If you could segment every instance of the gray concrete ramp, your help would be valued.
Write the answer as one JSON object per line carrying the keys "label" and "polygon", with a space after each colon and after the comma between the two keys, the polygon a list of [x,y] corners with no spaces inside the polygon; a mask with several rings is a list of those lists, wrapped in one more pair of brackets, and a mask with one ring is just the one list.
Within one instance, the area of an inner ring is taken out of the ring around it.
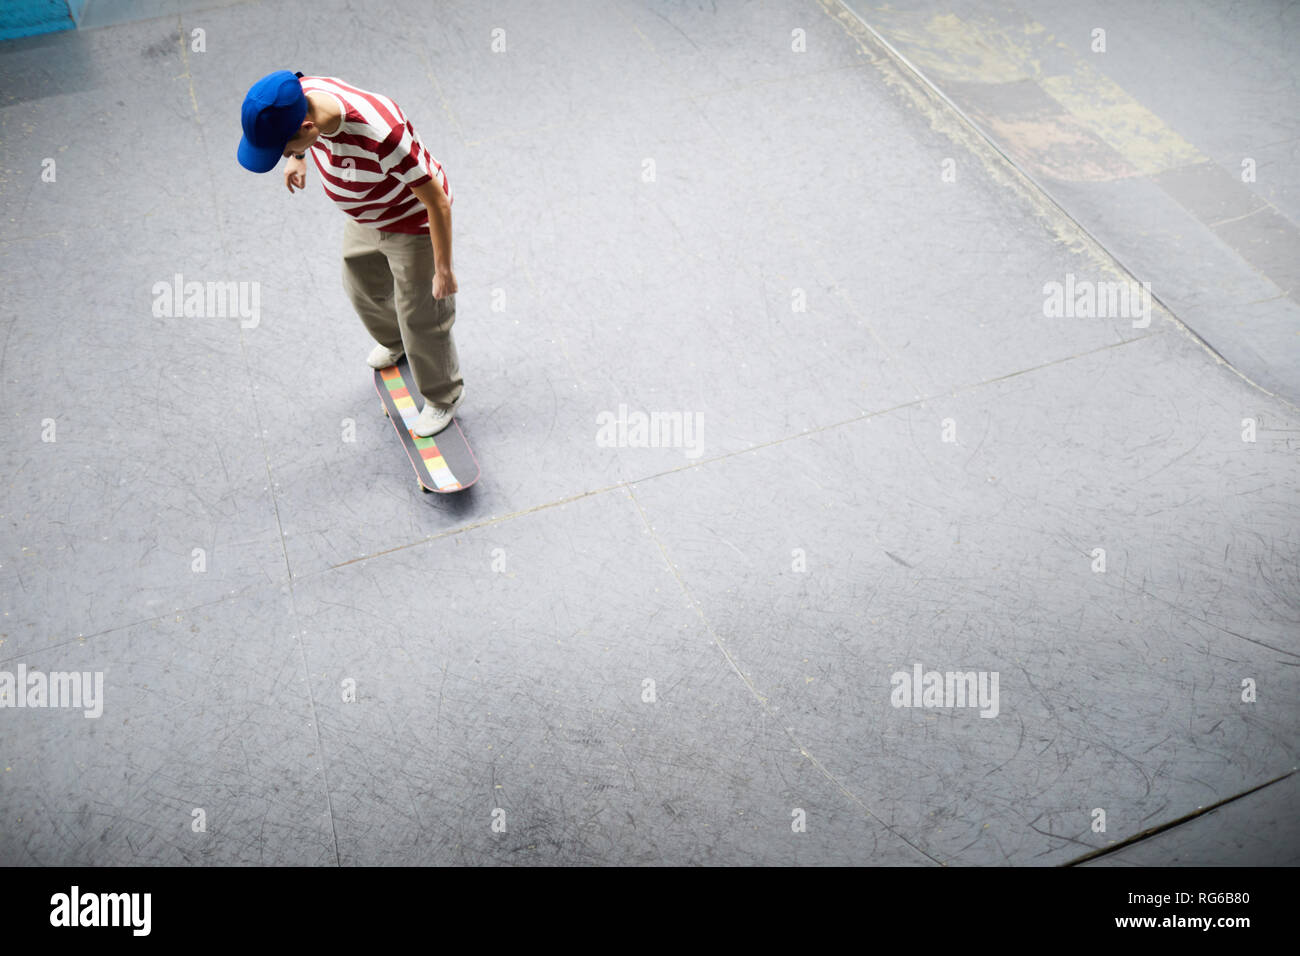
{"label": "gray concrete ramp", "polygon": [[[874,5],[792,0],[752,4],[267,2],[169,7],[168,13],[0,44],[0,528],[0,694],[0,861],[12,865],[1058,865],[1120,846],[1090,863],[1300,863],[1291,783],[1280,783],[1138,843],[1124,842],[1286,775],[1300,763],[1300,475],[1296,369],[1281,338],[1215,338],[1253,309],[1286,330],[1285,259],[1229,233],[1232,208],[1200,204],[1197,164],[1046,191],[871,33]],[[463,427],[483,476],[460,496],[423,495],[372,388],[368,338],[340,287],[341,216],[314,181],[299,196],[236,165],[240,101],[253,80],[277,67],[338,76],[400,102],[452,182]],[[239,309],[159,307],[174,283],[235,283]],[[1287,219],[1296,187],[1282,154],[1251,146],[1271,184],[1250,194]],[[1107,203],[1122,193],[1202,221],[1195,233],[1156,215],[1126,228]],[[1163,235],[1156,300],[1118,298],[1144,270],[1131,252]],[[1264,105],[1252,116],[1266,139],[1295,118]],[[1203,141],[1181,134],[1223,171],[1232,143]]]}
{"label": "gray concrete ramp", "polygon": [[1245,375],[1294,404],[1300,401],[1300,201],[1295,176],[1300,90],[1295,77],[1295,41],[1300,32],[1300,14],[1294,4],[1275,2],[1226,7],[1213,4],[1099,2],[1086,4],[1041,0],[1012,4],[994,0],[912,0],[899,4],[844,0],[871,32],[980,131],[1186,324]]}

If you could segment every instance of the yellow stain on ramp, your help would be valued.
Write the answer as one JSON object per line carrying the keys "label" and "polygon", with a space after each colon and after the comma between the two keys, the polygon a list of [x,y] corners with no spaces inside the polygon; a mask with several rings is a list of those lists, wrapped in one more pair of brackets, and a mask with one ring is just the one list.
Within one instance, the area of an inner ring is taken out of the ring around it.
{"label": "yellow stain on ramp", "polygon": [[[1068,114],[1069,121],[1039,112],[1032,116],[1000,115],[986,105],[997,97],[980,96],[980,115],[1010,147],[1037,157],[1037,164],[1062,179],[1081,180],[1111,179],[1134,175],[1149,175],[1207,160],[1203,154],[1091,63],[1052,36],[1037,22],[1000,23],[986,18],[963,19],[950,13],[936,15],[895,10],[882,6],[866,9],[862,15],[908,60],[963,107],[963,90],[953,84],[999,85],[1030,81]],[[1123,157],[1123,164],[1109,160],[1077,137],[1077,129],[1086,130]],[[1057,150],[1054,156],[1044,161],[1043,146]],[[1079,148],[1072,158],[1070,145]]]}
{"label": "yellow stain on ramp", "polygon": [[1206,157],[1115,83],[1085,65],[1076,73],[1041,78],[1038,83],[1051,97],[1059,102],[1076,118],[1114,148],[1143,175],[1152,175],[1170,169],[1203,162]]}

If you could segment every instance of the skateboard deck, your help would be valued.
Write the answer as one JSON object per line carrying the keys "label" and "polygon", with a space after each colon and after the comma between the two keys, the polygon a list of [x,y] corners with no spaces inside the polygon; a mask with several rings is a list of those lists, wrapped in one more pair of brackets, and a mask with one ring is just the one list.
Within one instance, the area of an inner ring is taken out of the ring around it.
{"label": "skateboard deck", "polygon": [[406,358],[402,357],[396,365],[374,371],[374,383],[387,415],[396,429],[410,460],[421,488],[426,492],[451,493],[470,487],[479,478],[479,466],[456,420],[435,436],[418,438],[411,429],[419,414],[413,377]]}

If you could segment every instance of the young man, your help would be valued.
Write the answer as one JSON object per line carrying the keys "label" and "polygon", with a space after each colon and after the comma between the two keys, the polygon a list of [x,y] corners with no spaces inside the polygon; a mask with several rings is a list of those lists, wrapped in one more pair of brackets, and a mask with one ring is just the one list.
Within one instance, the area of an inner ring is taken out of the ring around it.
{"label": "young man", "polygon": [[452,193],[440,164],[432,157],[399,107],[392,100],[328,77],[309,77],[281,70],[267,75],[250,88],[242,107],[243,136],[237,154],[242,167],[261,174],[272,170],[282,156],[290,158],[283,175],[289,192],[305,187],[305,153],[310,149],[326,193],[349,217],[344,229],[343,274],[345,291],[377,345],[366,360],[374,369],[392,365],[405,353],[425,405],[412,430],[423,437],[445,430],[462,399],[463,387],[452,331],[457,287],[452,267],[451,216]]}

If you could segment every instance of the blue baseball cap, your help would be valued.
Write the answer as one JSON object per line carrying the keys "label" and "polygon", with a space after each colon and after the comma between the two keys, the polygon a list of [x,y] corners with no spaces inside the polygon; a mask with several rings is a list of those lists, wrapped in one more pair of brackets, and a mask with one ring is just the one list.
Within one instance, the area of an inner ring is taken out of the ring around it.
{"label": "blue baseball cap", "polygon": [[250,89],[243,102],[242,117],[243,136],[239,144],[237,155],[240,164],[251,172],[264,173],[274,168],[283,155],[287,143],[296,136],[308,109],[308,103],[297,74],[286,70],[280,70],[271,73],[256,82]]}

